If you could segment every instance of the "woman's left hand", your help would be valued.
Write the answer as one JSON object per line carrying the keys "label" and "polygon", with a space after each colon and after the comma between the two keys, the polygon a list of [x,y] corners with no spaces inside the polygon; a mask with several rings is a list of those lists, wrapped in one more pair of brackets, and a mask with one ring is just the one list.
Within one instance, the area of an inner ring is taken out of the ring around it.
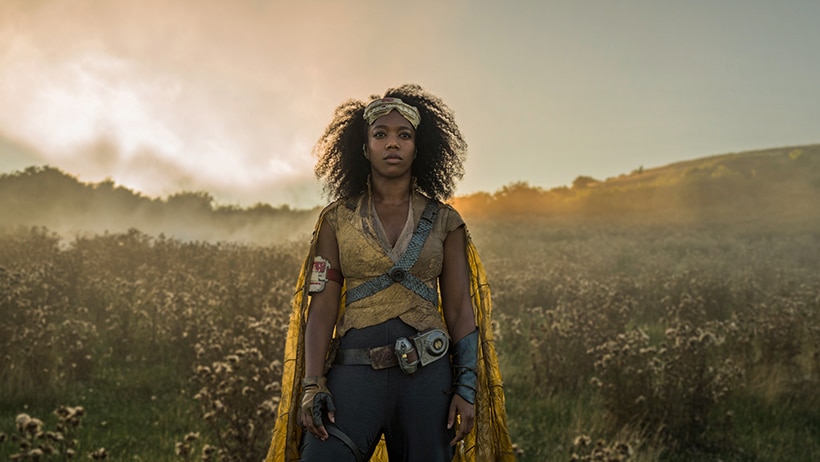
{"label": "woman's left hand", "polygon": [[460,423],[455,436],[449,445],[453,446],[467,436],[473,427],[475,419],[475,409],[473,404],[471,404],[459,395],[454,393],[450,404],[447,427],[448,429],[452,428],[456,420],[456,415],[460,416]]}

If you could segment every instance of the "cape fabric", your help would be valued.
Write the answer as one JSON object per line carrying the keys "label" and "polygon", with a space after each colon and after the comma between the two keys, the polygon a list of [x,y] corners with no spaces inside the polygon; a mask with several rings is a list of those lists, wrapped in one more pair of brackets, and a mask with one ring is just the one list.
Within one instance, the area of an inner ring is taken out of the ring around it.
{"label": "cape fabric", "polygon": [[[514,454],[506,423],[505,401],[491,325],[491,313],[492,309],[489,285],[487,281],[485,272],[468,232],[466,254],[470,272],[472,304],[479,332],[478,367],[478,392],[476,396],[476,415],[474,427],[464,440],[457,445],[453,462],[515,461]],[[286,341],[284,365],[278,413],[266,462],[300,461],[299,451],[303,430],[299,423],[298,413],[300,409],[301,379],[304,374],[304,335],[308,309],[308,285],[309,273],[315,253],[315,244],[324,216],[323,212],[317,221],[309,251],[301,270],[292,304],[292,312]],[[384,440],[381,440],[370,462],[387,462],[388,458]],[[339,316],[341,316],[345,305],[342,297]]]}

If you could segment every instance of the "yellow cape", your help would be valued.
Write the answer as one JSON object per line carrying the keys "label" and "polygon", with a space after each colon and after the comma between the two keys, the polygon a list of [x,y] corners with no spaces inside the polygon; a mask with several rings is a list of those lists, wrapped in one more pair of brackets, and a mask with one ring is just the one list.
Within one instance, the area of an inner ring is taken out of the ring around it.
{"label": "yellow cape", "polygon": [[[505,400],[495,348],[491,323],[492,306],[489,286],[483,266],[468,233],[466,251],[471,277],[471,296],[480,339],[478,353],[478,392],[476,396],[476,416],[474,428],[457,448],[453,461],[463,462],[486,461],[514,461],[515,457],[506,424]],[[317,221],[308,255],[302,267],[296,287],[286,344],[281,397],[271,443],[266,462],[300,461],[299,449],[302,433],[298,417],[301,392],[301,378],[304,374],[304,334],[308,308],[307,280],[314,256],[316,240],[324,216],[324,212]],[[381,440],[370,462],[388,462],[385,443]],[[344,300],[341,299],[340,315],[344,308]]]}

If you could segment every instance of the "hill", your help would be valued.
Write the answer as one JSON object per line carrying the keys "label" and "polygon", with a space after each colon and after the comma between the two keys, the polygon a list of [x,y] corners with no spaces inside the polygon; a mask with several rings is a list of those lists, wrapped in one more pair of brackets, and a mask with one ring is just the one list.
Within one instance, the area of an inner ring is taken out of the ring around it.
{"label": "hill", "polygon": [[276,208],[260,203],[248,208],[215,205],[213,196],[205,192],[181,192],[165,198],[150,198],[115,184],[109,180],[96,183],[82,183],[75,177],[52,167],[28,167],[22,171],[0,176],[0,221],[6,228],[21,227],[44,227],[64,236],[90,234],[115,233],[136,229],[150,235],[164,235],[188,241],[227,241],[265,245],[300,238],[311,232],[318,210],[295,210],[285,206]]}
{"label": "hill", "polygon": [[[637,225],[797,227],[817,230],[820,223],[820,145],[807,145],[719,155],[684,161],[664,166],[644,169],[602,180],[580,175],[570,187],[546,189],[524,183],[512,183],[493,193],[479,193],[455,198],[453,202],[468,222],[480,224],[519,222],[566,224],[576,226],[633,226]],[[0,221],[6,228],[41,226],[66,236],[90,233],[120,232],[135,228],[150,235],[162,234],[186,240],[247,242],[265,245],[305,237],[311,230],[319,210],[296,210],[285,206],[277,208],[261,203],[249,208],[215,205],[213,197],[205,192],[181,192],[165,198],[150,198],[108,181],[87,184],[56,168],[43,166],[0,175]]]}
{"label": "hill", "polygon": [[546,190],[521,183],[509,185],[493,194],[480,193],[455,199],[455,205],[465,215],[477,219],[493,220],[498,218],[543,219],[561,222],[582,222],[586,224],[616,224],[729,225],[752,224],[820,226],[820,210],[817,206],[820,195],[820,145],[807,145],[719,155],[684,161],[656,168],[642,169],[601,181],[580,175],[571,186]]}

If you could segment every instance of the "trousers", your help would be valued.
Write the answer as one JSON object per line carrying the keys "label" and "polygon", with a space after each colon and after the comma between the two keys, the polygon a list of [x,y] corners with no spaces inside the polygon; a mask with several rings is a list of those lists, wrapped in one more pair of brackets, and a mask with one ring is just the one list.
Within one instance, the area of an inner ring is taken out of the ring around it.
{"label": "trousers", "polygon": [[[448,442],[454,437],[455,429],[446,429],[448,411],[451,398],[452,374],[449,358],[445,357],[418,369],[413,375],[405,375],[398,366],[377,371],[366,365],[334,365],[327,375],[327,384],[336,407],[335,425],[355,443],[364,460],[369,460],[383,435],[390,461],[419,462],[443,462],[452,460],[453,449]],[[377,325],[361,329],[351,329],[341,339],[340,348],[368,348],[394,343],[397,338],[417,334],[416,330],[396,318]],[[357,461],[351,448],[341,440],[332,436],[323,442],[310,433],[304,432],[300,458],[304,462],[331,461]]]}

